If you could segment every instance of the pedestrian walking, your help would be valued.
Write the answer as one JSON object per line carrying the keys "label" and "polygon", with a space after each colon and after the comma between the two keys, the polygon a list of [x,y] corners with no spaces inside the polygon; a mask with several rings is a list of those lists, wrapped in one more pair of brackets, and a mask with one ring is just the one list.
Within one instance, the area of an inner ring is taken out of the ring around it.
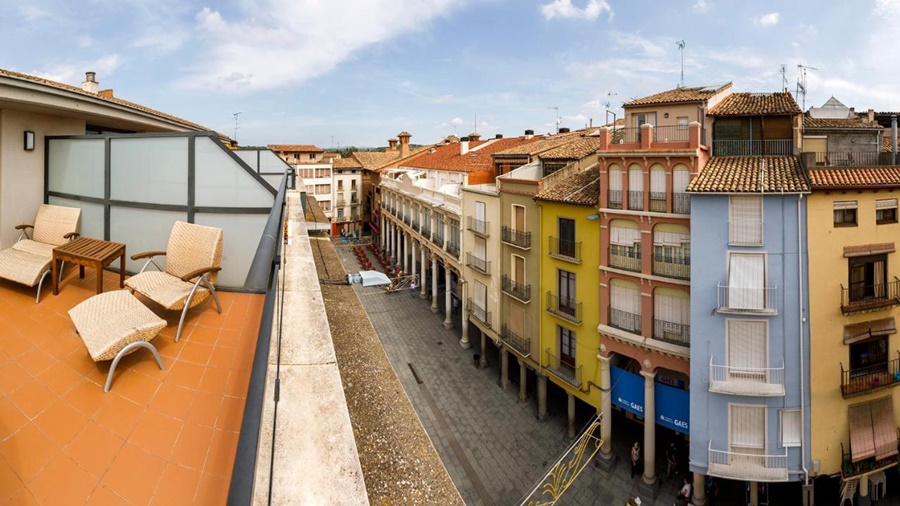
{"label": "pedestrian walking", "polygon": [[416,298],[417,284],[415,280],[413,280],[410,284],[410,289],[411,297]]}
{"label": "pedestrian walking", "polygon": [[640,448],[639,444],[636,440],[631,450],[631,478],[634,478],[635,474],[639,474],[638,466],[640,459]]}
{"label": "pedestrian walking", "polygon": [[688,505],[692,497],[692,486],[690,482],[689,477],[685,476],[683,480],[683,485],[678,494],[676,498],[675,506],[684,506]]}
{"label": "pedestrian walking", "polygon": [[674,442],[670,442],[670,444],[666,451],[666,459],[667,463],[666,474],[666,478],[669,479],[673,476],[677,476],[678,474],[677,468],[678,460],[677,448]]}

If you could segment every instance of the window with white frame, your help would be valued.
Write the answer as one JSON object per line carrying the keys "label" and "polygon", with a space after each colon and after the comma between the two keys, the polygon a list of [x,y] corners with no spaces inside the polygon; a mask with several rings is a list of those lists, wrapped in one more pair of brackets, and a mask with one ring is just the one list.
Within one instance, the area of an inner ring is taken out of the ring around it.
{"label": "window with white frame", "polygon": [[660,165],[655,165],[651,167],[650,176],[650,211],[663,213],[667,212],[666,200],[667,188],[667,181],[665,168]]}
{"label": "window with white frame", "polygon": [[644,183],[644,176],[643,169],[639,166],[633,165],[629,167],[629,176],[628,209],[631,210],[644,210],[644,195],[643,191]]}
{"label": "window with white frame", "polygon": [[615,209],[621,209],[623,200],[622,196],[623,186],[623,172],[621,168],[617,166],[611,166],[609,169],[609,177],[608,206]]}
{"label": "window with white frame", "polygon": [[672,212],[678,214],[690,214],[690,195],[685,192],[690,182],[691,177],[688,168],[683,165],[677,165],[673,170],[673,197]]}
{"label": "window with white frame", "polygon": [[800,410],[781,410],[781,447],[799,447],[801,444],[801,434],[802,428],[801,421]]}
{"label": "window with white frame", "polygon": [[835,227],[849,227],[857,225],[857,201],[835,201],[833,204],[833,223]]}
{"label": "window with white frame", "polygon": [[766,254],[729,252],[729,259],[727,308],[731,310],[748,311],[760,311],[769,309],[769,299],[766,288]]}
{"label": "window with white frame", "polygon": [[653,338],[677,343],[686,344],[690,342],[690,300],[688,292],[661,287],[654,290]]}
{"label": "window with white frame", "polygon": [[881,224],[898,223],[897,215],[898,201],[895,197],[894,199],[882,199],[876,200],[876,223]]}
{"label": "window with white frame", "polygon": [[727,338],[726,347],[729,378],[734,381],[748,381],[764,383],[767,381],[767,359],[768,323],[763,320],[749,320],[727,319]]}
{"label": "window with white frame", "polygon": [[733,196],[729,197],[729,245],[758,246],[763,245],[763,199],[760,195],[746,196]]}
{"label": "window with white frame", "polygon": [[731,452],[736,453],[765,454],[766,442],[766,407],[749,405],[729,404],[729,431]]}

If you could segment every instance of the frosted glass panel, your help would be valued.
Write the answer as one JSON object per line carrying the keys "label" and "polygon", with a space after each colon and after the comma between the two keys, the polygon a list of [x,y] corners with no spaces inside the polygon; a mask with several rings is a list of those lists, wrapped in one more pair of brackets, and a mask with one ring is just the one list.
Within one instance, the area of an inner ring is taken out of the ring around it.
{"label": "frosted glass panel", "polygon": [[268,173],[275,172],[283,174],[285,170],[289,169],[290,167],[286,162],[273,152],[269,150],[261,150],[259,154],[260,160],[260,171],[263,173]]}
{"label": "frosted glass panel", "polygon": [[176,138],[111,138],[111,199],[147,203],[187,205],[188,159],[188,137],[178,137]]}
{"label": "frosted glass panel", "polygon": [[276,189],[277,191],[281,184],[281,182],[285,175],[262,175],[263,179],[264,179]]}
{"label": "frosted glass panel", "polygon": [[196,182],[195,205],[214,207],[271,207],[275,196],[266,189],[240,165],[221,147],[210,139],[205,137],[197,137],[195,143],[195,168]]}
{"label": "frosted glass panel", "polygon": [[268,214],[222,214],[198,213],[195,217],[195,223],[223,229],[223,250],[222,269],[219,274],[218,284],[225,287],[239,288],[243,286],[267,220]]}
{"label": "frosted glass panel", "polygon": [[104,239],[104,206],[100,204],[89,203],[81,201],[51,197],[50,196],[49,203],[55,205],[82,208],[80,230],[81,236],[100,239]]}
{"label": "frosted glass panel", "polygon": [[48,156],[49,170],[48,187],[50,191],[100,198],[104,198],[104,139],[50,139]]}
{"label": "frosted glass panel", "polygon": [[[126,270],[133,273],[137,273],[147,260],[131,261],[130,256],[136,253],[153,250],[165,250],[167,245],[169,236],[175,221],[187,221],[186,213],[119,207],[112,207],[110,215],[110,240],[126,244],[126,255],[127,259]],[[156,261],[161,268],[165,268],[164,257],[157,257]]]}

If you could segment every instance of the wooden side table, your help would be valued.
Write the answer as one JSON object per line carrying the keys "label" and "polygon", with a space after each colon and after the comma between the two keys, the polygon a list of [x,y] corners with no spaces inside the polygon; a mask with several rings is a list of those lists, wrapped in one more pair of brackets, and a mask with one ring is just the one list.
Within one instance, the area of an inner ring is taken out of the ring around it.
{"label": "wooden side table", "polygon": [[116,258],[120,258],[120,288],[124,288],[126,258],[125,253],[126,249],[125,244],[108,241],[83,237],[78,237],[72,241],[53,249],[52,267],[53,295],[59,295],[59,275],[60,263],[66,261],[79,266],[79,277],[83,279],[85,266],[91,267],[97,270],[96,294],[103,293],[103,269],[112,263]]}

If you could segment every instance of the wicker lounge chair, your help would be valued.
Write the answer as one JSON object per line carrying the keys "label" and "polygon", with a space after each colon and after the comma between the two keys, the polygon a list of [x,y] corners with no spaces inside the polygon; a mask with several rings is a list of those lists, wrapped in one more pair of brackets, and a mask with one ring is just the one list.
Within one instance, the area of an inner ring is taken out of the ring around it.
{"label": "wicker lounge chair", "polygon": [[[39,209],[33,225],[23,224],[16,227],[21,232],[17,242],[7,249],[0,251],[0,277],[31,287],[37,285],[36,304],[40,299],[40,292],[44,281],[51,273],[50,267],[54,248],[63,244],[79,235],[81,208],[76,208],[44,204]],[[32,229],[31,238],[27,234],[29,228]]]}
{"label": "wicker lounge chair", "polygon": [[[126,286],[170,310],[182,310],[181,317],[175,339],[176,343],[180,338],[187,310],[199,304],[211,295],[215,302],[219,313],[222,314],[221,306],[214,287],[220,267],[223,247],[223,233],[221,229],[182,222],[175,223],[170,235],[166,251],[151,251],[133,255],[131,260],[148,259],[138,274],[126,280]],[[166,260],[164,270],[154,261],[154,257],[164,255]],[[152,263],[159,270],[155,271],[146,269]]]}
{"label": "wicker lounge chair", "polygon": [[160,368],[164,370],[164,365],[155,347],[149,343],[168,323],[156,315],[127,290],[117,290],[92,296],[73,308],[68,312],[91,357],[95,362],[112,360],[103,391],[109,392],[116,368],[121,358],[139,348],[147,348],[151,350]]}

